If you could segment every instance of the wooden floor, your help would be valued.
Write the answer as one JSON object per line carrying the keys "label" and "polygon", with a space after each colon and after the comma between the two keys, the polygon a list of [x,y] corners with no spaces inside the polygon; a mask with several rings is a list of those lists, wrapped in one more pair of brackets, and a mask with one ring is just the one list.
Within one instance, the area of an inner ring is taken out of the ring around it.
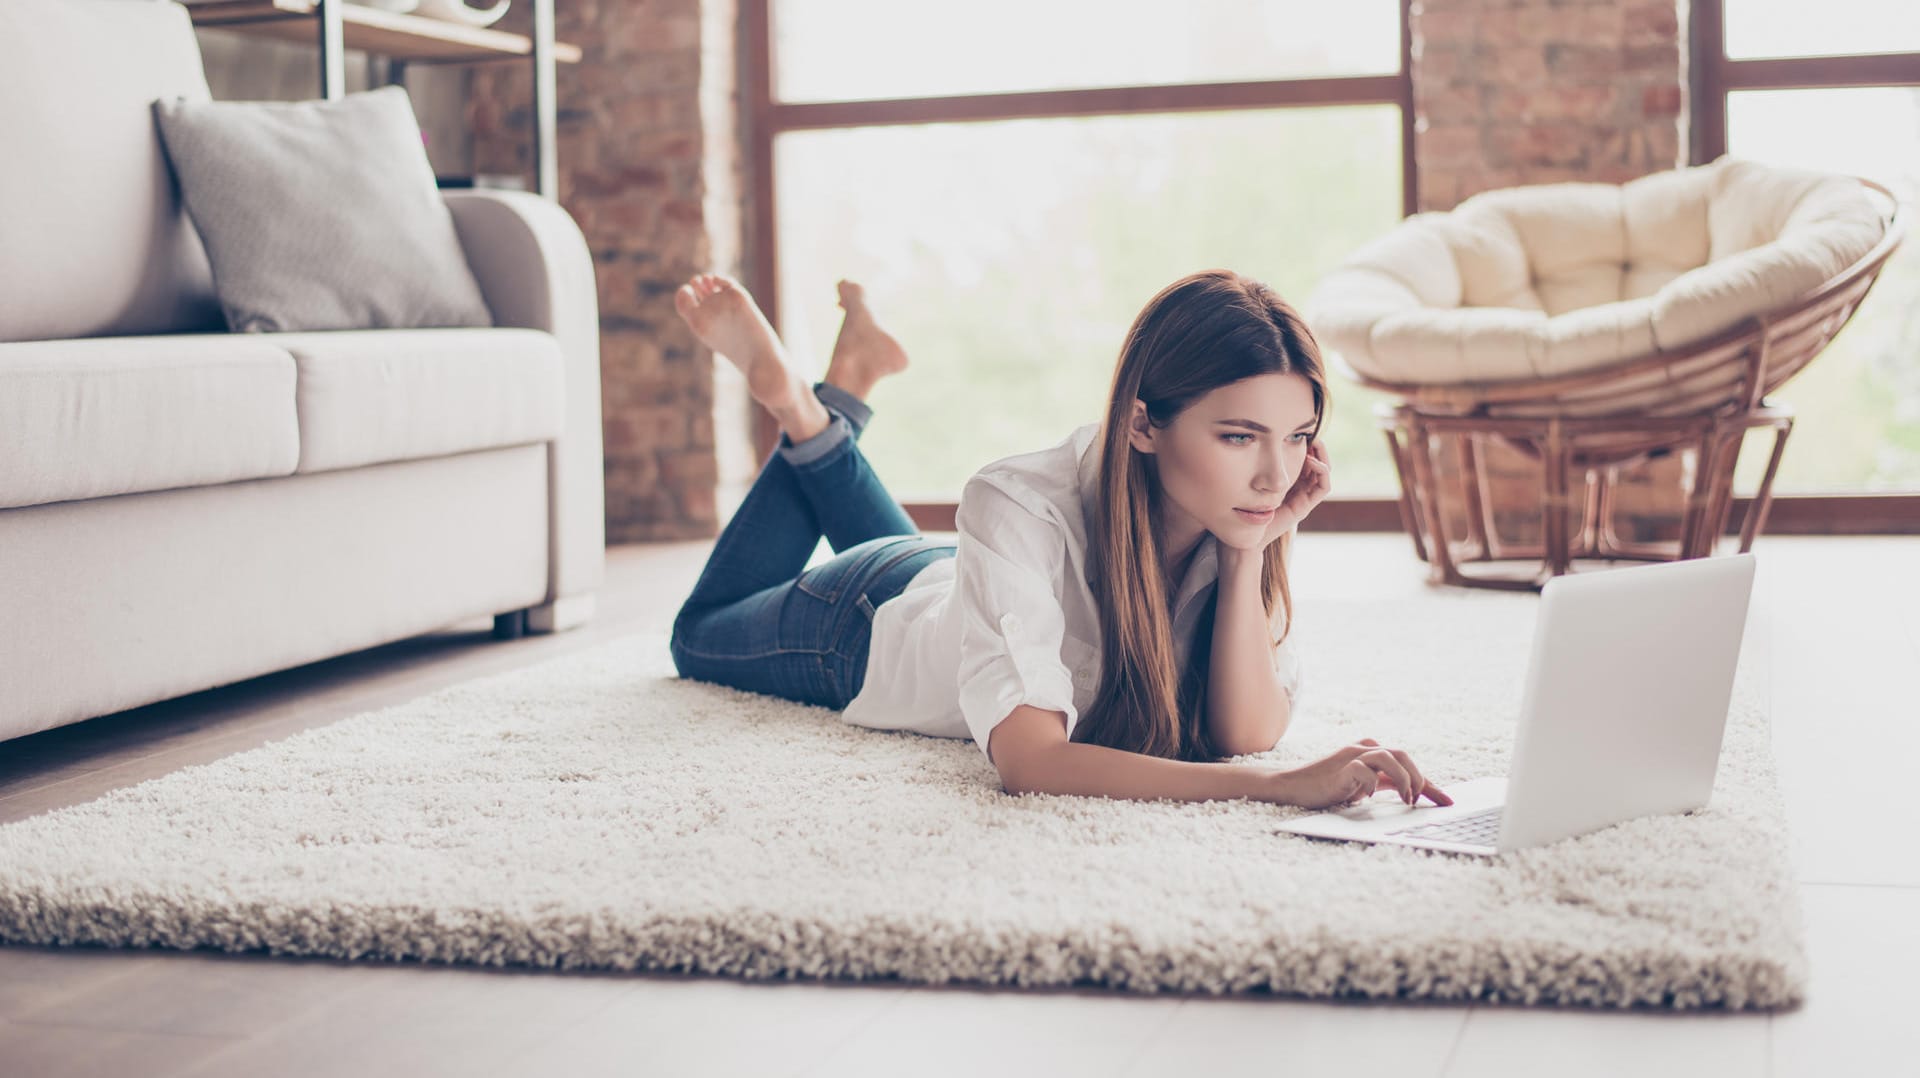
{"label": "wooden floor", "polygon": [[[1920,1075],[1920,843],[1912,836],[1920,765],[1920,708],[1912,692],[1920,660],[1920,538],[1764,538],[1748,646],[1770,651],[1775,733],[1814,960],[1810,1002],[1782,1015],[1673,1015],[1471,1006],[1332,1004],[1269,998],[1147,997],[1100,991],[1036,991],[821,982],[748,983],[710,977],[528,973],[178,953],[0,947],[0,1075],[231,1075],[752,1074],[757,1076],[874,1074],[1225,1075],[1370,1071],[1412,1076],[1583,1075]],[[573,633],[496,643],[479,623],[0,745],[0,822],[12,821],[487,673],[510,669],[640,628],[664,629],[711,546],[703,542],[614,549],[597,621]],[[1296,598],[1421,591],[1422,569],[1400,535],[1303,535],[1296,557]]]}

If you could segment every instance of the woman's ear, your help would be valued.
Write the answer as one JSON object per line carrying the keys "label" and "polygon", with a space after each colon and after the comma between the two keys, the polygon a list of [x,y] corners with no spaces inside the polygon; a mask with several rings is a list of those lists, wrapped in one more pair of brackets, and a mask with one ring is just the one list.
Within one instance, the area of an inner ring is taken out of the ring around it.
{"label": "woman's ear", "polygon": [[1128,427],[1129,442],[1135,450],[1148,454],[1156,453],[1153,441],[1154,429],[1149,421],[1145,402],[1136,398],[1133,402],[1133,410],[1129,418]]}

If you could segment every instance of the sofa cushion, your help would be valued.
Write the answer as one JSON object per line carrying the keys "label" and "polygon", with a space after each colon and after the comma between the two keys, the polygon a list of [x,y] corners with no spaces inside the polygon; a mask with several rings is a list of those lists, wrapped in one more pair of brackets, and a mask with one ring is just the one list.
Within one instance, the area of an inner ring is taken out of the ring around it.
{"label": "sofa cushion", "polygon": [[119,0],[5,0],[0,6],[0,145],[7,154],[0,175],[0,203],[7,215],[0,247],[0,342],[224,328],[203,247],[181,205],[155,130],[150,102],[163,95],[206,101],[208,90],[188,12],[177,5]]}
{"label": "sofa cushion", "polygon": [[0,508],[289,475],[298,459],[294,359],[269,340],[224,334],[109,338],[0,344],[0,493]]}
{"label": "sofa cushion", "polygon": [[391,85],[336,100],[244,102],[157,99],[153,107],[172,168],[211,260],[215,289],[231,330],[264,332],[377,328],[490,327],[494,323],[469,268],[426,155],[409,96],[401,86]]}
{"label": "sofa cushion", "polygon": [[298,372],[297,402],[301,442],[297,472],[308,473],[550,440],[561,435],[564,423],[563,356],[553,335],[531,329],[489,329],[387,330],[273,334],[265,338],[290,353]]}

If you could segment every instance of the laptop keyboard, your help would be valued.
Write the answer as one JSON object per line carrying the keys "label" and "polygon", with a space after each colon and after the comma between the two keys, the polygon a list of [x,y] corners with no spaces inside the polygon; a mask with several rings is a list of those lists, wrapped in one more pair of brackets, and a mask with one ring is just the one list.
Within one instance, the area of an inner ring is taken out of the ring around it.
{"label": "laptop keyboard", "polygon": [[1490,847],[1496,845],[1503,806],[1497,806],[1444,821],[1401,829],[1390,834],[1407,837]]}

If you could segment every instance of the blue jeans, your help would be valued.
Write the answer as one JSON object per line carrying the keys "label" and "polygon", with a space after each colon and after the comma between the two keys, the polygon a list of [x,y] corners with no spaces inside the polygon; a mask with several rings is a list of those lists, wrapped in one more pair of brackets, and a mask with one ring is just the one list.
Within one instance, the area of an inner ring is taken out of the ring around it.
{"label": "blue jeans", "polygon": [[[831,414],[830,427],[796,446],[784,432],[744,500],[719,537],[699,578],[673,623],[670,651],[679,675],[840,710],[857,694],[865,677],[874,608],[900,593],[918,570],[957,551],[954,542],[926,539],[880,481],[855,443],[873,414],[863,401],[836,386],[818,382],[813,391]],[[836,556],[810,568],[806,566],[824,534]]]}

